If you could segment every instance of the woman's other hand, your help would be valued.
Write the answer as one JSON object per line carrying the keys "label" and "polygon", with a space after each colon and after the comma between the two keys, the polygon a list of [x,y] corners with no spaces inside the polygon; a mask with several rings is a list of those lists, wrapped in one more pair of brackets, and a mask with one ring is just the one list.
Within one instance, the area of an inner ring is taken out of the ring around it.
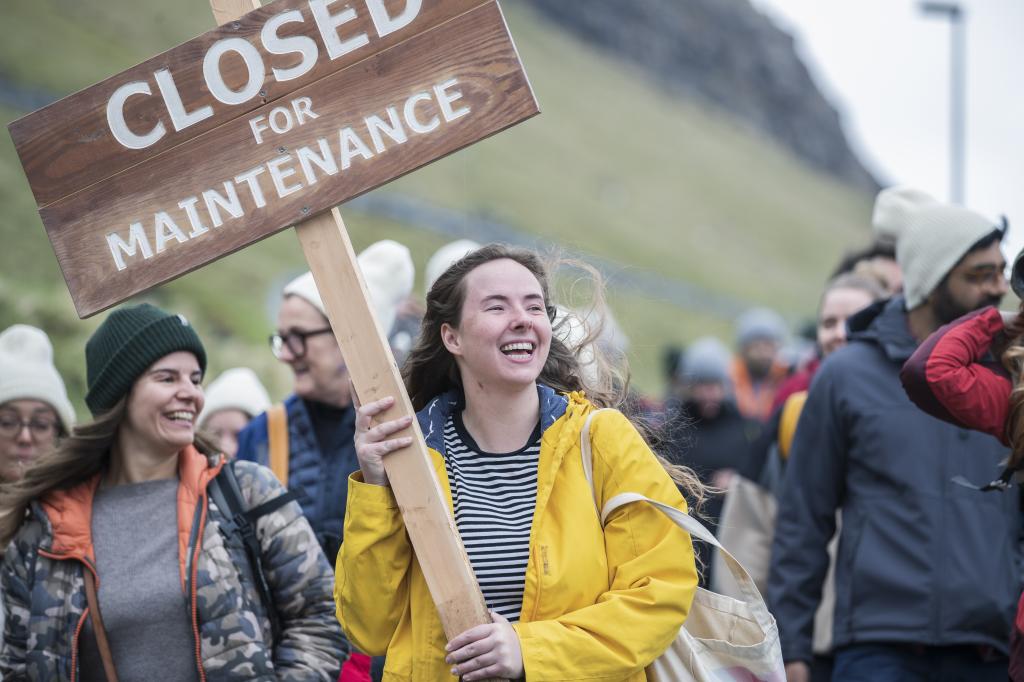
{"label": "woman's other hand", "polygon": [[508,620],[492,610],[493,623],[474,627],[452,639],[446,648],[447,653],[446,662],[453,665],[452,674],[468,682],[493,678],[516,679],[523,676],[523,665],[521,648],[517,634]]}
{"label": "woman's other hand", "polygon": [[408,416],[374,425],[372,419],[394,405],[394,397],[386,397],[362,406],[356,403],[357,409],[354,440],[356,453],[365,483],[383,486],[389,485],[383,462],[383,456],[412,444],[412,437],[408,436],[396,438],[388,438],[411,425],[413,417]]}

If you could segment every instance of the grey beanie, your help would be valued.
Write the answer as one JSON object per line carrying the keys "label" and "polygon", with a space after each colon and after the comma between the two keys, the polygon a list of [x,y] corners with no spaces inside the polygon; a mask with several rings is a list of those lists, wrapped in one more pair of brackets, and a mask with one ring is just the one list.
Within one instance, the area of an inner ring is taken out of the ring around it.
{"label": "grey beanie", "polygon": [[757,340],[768,340],[780,343],[784,341],[787,332],[785,323],[779,314],[769,308],[754,308],[743,313],[736,321],[736,340],[738,348],[743,348],[750,343]]}
{"label": "grey beanie", "polygon": [[939,284],[969,250],[976,243],[995,230],[1003,230],[995,222],[975,212],[960,206],[948,204],[937,204],[921,208],[910,215],[906,228],[897,242],[897,261],[903,274],[906,309],[911,311],[923,304]]}
{"label": "grey beanie", "polygon": [[715,337],[701,337],[688,346],[677,374],[685,381],[691,383],[729,383],[729,368],[731,356],[727,347]]}

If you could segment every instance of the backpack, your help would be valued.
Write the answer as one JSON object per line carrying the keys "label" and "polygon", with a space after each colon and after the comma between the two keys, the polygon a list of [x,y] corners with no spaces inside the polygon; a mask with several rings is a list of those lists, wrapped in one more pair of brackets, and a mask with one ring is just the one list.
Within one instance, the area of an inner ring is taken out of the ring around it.
{"label": "backpack", "polygon": [[280,620],[273,600],[273,596],[262,565],[262,552],[256,529],[258,519],[279,509],[285,505],[297,499],[297,493],[290,491],[282,494],[251,509],[247,509],[234,468],[234,462],[227,462],[208,486],[208,491],[213,501],[222,512],[224,517],[221,528],[226,537],[237,536],[241,539],[256,583],[256,587],[271,624],[273,641],[277,643],[280,638]]}

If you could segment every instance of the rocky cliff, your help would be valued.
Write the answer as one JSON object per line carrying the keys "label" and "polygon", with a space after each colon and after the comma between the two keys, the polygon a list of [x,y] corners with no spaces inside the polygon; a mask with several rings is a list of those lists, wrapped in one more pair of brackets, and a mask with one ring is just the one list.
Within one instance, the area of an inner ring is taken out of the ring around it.
{"label": "rocky cliff", "polygon": [[548,18],[579,37],[638,66],[666,86],[682,94],[701,98],[771,136],[806,162],[867,192],[877,191],[878,183],[855,156],[843,131],[837,111],[819,91],[795,49],[793,39],[745,0],[525,0]]}

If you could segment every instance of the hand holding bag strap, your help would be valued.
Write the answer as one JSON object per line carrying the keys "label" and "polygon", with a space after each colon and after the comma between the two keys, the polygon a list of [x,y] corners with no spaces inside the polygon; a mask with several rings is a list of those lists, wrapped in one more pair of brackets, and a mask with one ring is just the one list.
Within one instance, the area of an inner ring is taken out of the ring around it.
{"label": "hand holding bag strap", "polygon": [[87,604],[90,612],[95,638],[106,676],[107,682],[118,682],[118,678],[107,636],[99,609],[94,576],[91,568],[86,566],[83,571],[84,575]]}
{"label": "hand holding bag strap", "polygon": [[[606,503],[600,513],[602,527],[610,514],[620,507],[638,501],[646,502],[663,513],[678,526],[695,537],[717,548],[728,566],[746,600],[748,605],[762,627],[768,628],[773,620],[753,580],[743,567],[699,521],[675,508],[650,499],[637,493],[626,492],[615,496]],[[581,430],[581,454],[583,461],[583,469],[594,495],[595,505],[599,505],[596,488],[593,479],[592,448],[589,430],[593,416],[602,410],[595,410],[589,414]]]}

